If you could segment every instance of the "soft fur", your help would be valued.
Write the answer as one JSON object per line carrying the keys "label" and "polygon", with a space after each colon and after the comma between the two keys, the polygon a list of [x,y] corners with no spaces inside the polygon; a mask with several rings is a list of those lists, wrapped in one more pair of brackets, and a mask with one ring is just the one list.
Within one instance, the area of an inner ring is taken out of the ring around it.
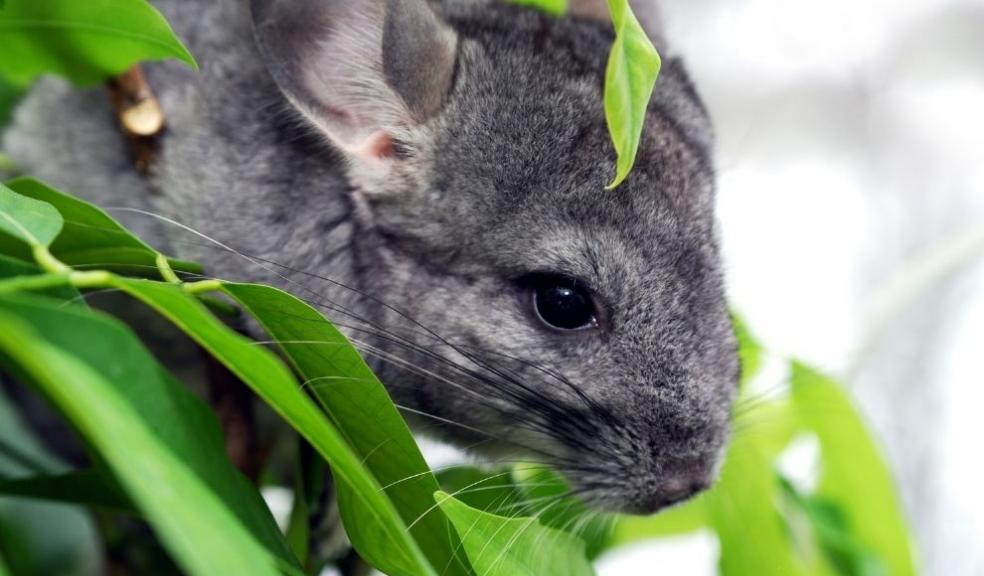
{"label": "soft fur", "polygon": [[[164,215],[250,257],[249,261],[171,224],[124,211],[116,213],[165,250],[203,262],[214,277],[275,282],[323,307],[364,350],[396,401],[431,430],[488,454],[517,449],[552,461],[587,499],[608,509],[649,512],[709,485],[723,447],[738,371],[733,332],[725,304],[715,227],[711,138],[708,120],[680,62],[663,45],[664,67],[652,100],[635,170],[618,190],[604,191],[615,163],[602,106],[604,70],[613,35],[609,22],[595,18],[600,0],[573,2],[580,15],[554,19],[527,8],[464,0],[435,5],[440,34],[378,38],[378,30],[357,28],[385,13],[385,0],[343,0],[378,16],[351,23],[362,48],[334,37],[278,39],[260,37],[258,51],[249,7],[244,0],[162,0],[156,3],[202,64],[198,74],[174,62],[144,65],[169,121],[161,162],[149,180],[136,174],[101,90],[76,91],[55,80],[44,80],[20,108],[3,145],[27,172],[107,206],[130,206]],[[541,271],[562,272],[590,287],[603,309],[600,329],[569,333],[553,331],[536,320],[522,276]],[[351,12],[337,1],[291,0],[309,10]],[[636,2],[641,21],[654,22],[652,7]],[[254,0],[255,13],[277,6],[275,0]],[[441,53],[450,46],[452,70],[443,68]],[[327,51],[308,61],[312,40]],[[436,60],[412,64],[416,49]],[[323,91],[296,70],[317,75]],[[379,47],[385,39],[400,50]]]}

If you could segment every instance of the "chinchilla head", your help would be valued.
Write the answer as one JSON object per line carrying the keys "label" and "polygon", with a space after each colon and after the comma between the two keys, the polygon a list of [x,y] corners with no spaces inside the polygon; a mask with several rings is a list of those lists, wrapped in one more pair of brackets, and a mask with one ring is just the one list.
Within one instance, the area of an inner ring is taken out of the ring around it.
{"label": "chinchilla head", "polygon": [[[706,115],[679,61],[667,57],[649,108],[634,172],[618,189],[605,191],[614,174],[615,153],[607,129],[602,96],[607,57],[614,38],[603,0],[572,2],[572,14],[557,19],[526,8],[474,1],[433,5],[424,0],[252,0],[256,37],[267,68],[294,109],[344,156],[359,233],[354,240],[366,286],[384,304],[372,309],[380,328],[364,336],[375,351],[375,366],[399,403],[460,444],[493,454],[514,448],[552,462],[587,500],[610,509],[648,513],[709,486],[724,445],[738,373],[735,340],[724,297],[715,225],[710,130]],[[651,7],[636,3],[641,22],[652,22]]]}

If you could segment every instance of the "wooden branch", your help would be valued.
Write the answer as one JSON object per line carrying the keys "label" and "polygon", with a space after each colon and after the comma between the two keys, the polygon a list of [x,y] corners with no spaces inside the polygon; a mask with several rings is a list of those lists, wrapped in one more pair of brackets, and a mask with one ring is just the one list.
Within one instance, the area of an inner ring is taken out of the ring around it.
{"label": "wooden branch", "polygon": [[160,153],[160,136],[166,128],[165,116],[161,107],[139,66],[135,65],[124,73],[108,81],[107,86],[110,102],[117,116],[122,131],[130,144],[136,168],[143,174],[152,173]]}

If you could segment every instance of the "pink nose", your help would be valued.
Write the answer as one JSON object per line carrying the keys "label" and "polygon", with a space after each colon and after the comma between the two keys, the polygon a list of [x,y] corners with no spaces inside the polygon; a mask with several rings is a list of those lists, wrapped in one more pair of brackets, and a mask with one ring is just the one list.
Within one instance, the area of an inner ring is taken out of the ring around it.
{"label": "pink nose", "polygon": [[654,499],[658,501],[660,506],[668,506],[682,501],[709,487],[711,482],[709,478],[702,474],[691,475],[681,474],[676,476],[671,476],[665,479],[657,485],[654,495]]}

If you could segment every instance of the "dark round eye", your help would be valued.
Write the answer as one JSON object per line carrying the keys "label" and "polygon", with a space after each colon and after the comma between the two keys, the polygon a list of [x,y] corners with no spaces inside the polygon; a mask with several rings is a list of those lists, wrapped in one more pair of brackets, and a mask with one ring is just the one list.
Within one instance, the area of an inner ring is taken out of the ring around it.
{"label": "dark round eye", "polygon": [[537,315],[544,323],[553,328],[563,330],[577,330],[591,327],[597,324],[595,306],[589,293],[570,278],[550,275],[538,278],[532,285],[533,291],[533,303]]}

